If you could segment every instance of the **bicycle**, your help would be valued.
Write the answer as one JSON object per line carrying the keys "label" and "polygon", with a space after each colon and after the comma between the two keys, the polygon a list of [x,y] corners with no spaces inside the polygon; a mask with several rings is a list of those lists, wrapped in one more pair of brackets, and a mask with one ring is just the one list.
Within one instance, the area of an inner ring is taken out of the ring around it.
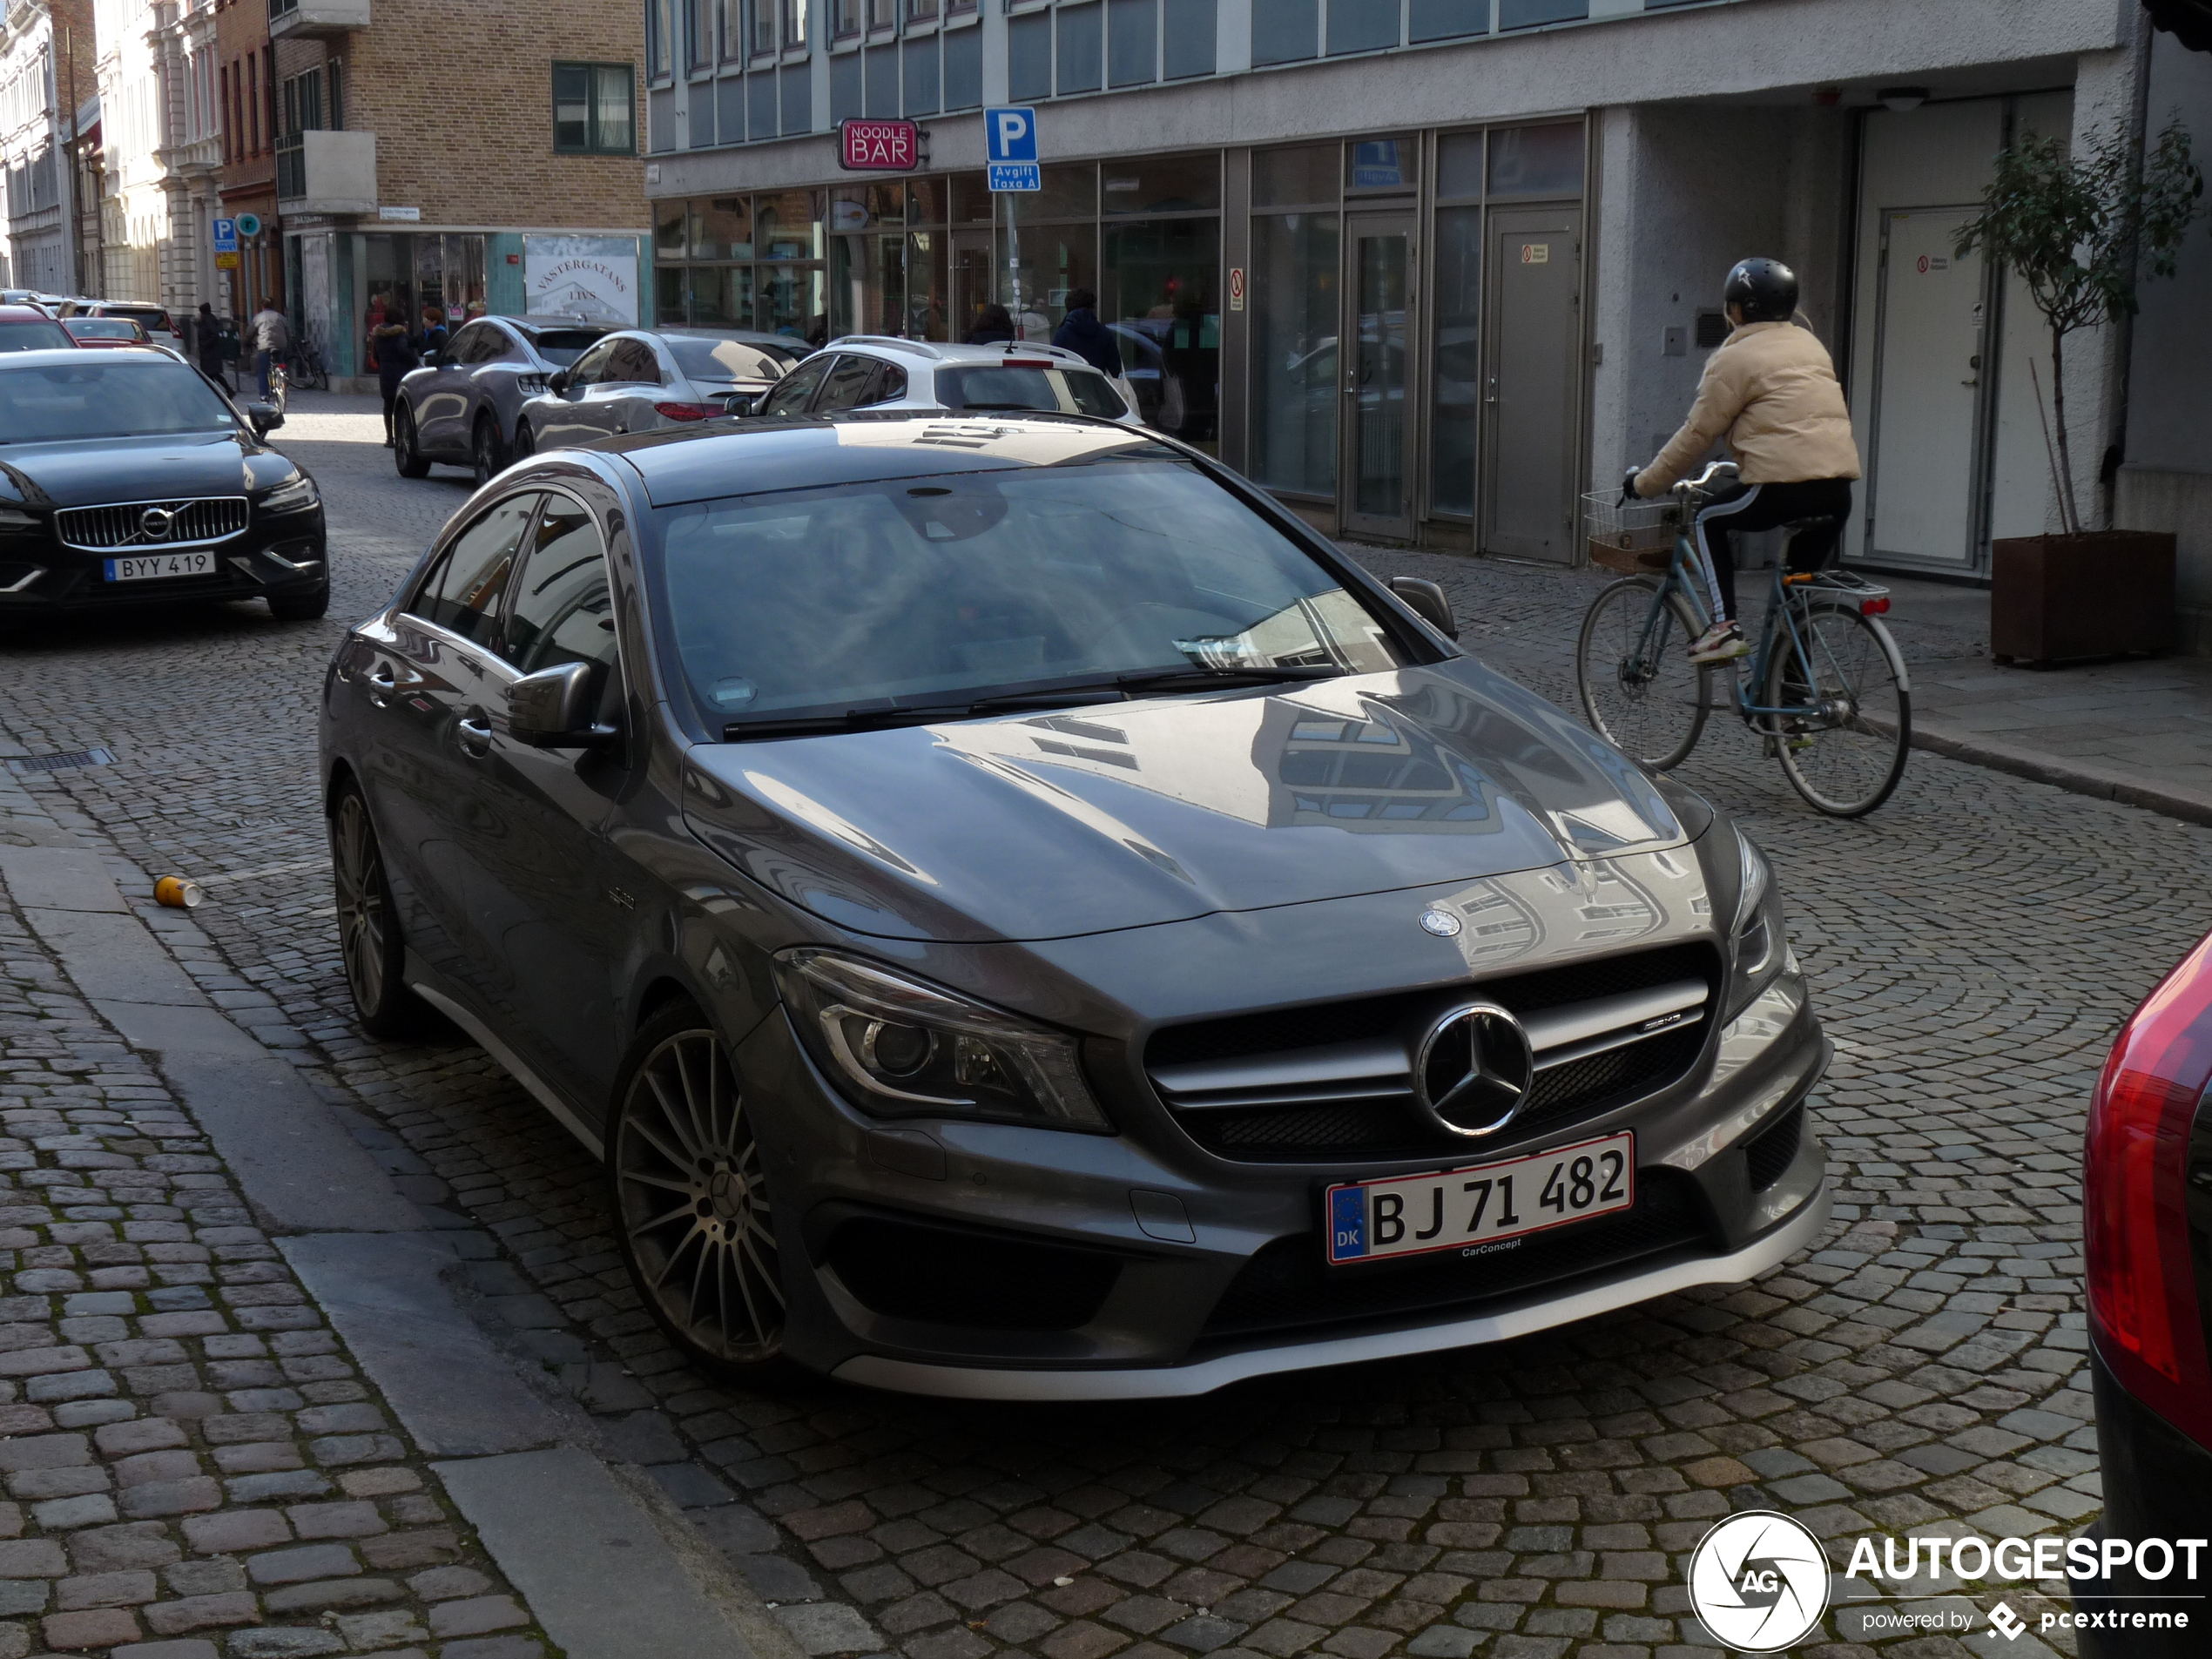
{"label": "bicycle", "polygon": [[[1878,618],[1890,606],[1889,590],[1848,571],[1792,569],[1801,536],[1833,536],[1835,520],[1810,520],[1791,524],[1789,550],[1773,571],[1768,606],[1755,651],[1737,661],[1731,684],[1735,711],[1779,762],[1791,786],[1817,812],[1840,818],[1863,817],[1887,799],[1901,779],[1911,743],[1910,682],[1894,640]],[[1696,514],[1720,484],[1737,476],[1736,463],[1722,462],[1673,488],[1671,499],[1625,503],[1603,491],[1587,496],[1589,550],[1594,562],[1626,574],[1599,594],[1584,617],[1577,645],[1577,682],[1584,712],[1592,726],[1629,756],[1658,771],[1671,770],[1690,754],[1714,706],[1713,664],[1692,664],[1685,652],[1710,624],[1695,539]]]}
{"label": "bicycle", "polygon": [[288,378],[292,383],[308,389],[328,390],[328,374],[321,356],[312,343],[302,342],[290,348],[286,354]]}
{"label": "bicycle", "polygon": [[267,401],[280,415],[286,412],[289,386],[289,376],[284,354],[273,354],[269,368],[269,391]]}

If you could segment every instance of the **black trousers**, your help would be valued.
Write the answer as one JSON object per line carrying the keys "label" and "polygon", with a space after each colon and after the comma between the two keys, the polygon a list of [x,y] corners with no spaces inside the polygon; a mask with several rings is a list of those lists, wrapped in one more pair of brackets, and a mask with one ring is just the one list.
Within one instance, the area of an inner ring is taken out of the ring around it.
{"label": "black trousers", "polygon": [[1737,616],[1734,562],[1730,538],[1733,533],[1766,530],[1801,520],[1826,517],[1837,520],[1836,533],[1820,536],[1801,536],[1792,543],[1791,560],[1793,570],[1815,570],[1828,558],[1852,506],[1852,480],[1829,480],[1733,486],[1719,494],[1700,510],[1696,522],[1697,543],[1704,561],[1709,603],[1716,619]]}

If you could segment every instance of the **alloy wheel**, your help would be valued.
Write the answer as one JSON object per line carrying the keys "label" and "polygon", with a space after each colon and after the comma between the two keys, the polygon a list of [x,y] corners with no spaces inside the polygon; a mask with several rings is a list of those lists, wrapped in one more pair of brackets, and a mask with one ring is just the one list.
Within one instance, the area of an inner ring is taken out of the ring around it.
{"label": "alloy wheel", "polygon": [[756,1365],[778,1356],[785,1327],[786,1301],[763,1161],[739,1082],[719,1041],[711,1031],[694,1027],[671,1035],[649,1051],[631,1078],[614,1138],[613,1173],[624,1242],[637,1283],[664,1324],[698,1353],[725,1365]]}
{"label": "alloy wheel", "polygon": [[380,1008],[385,1001],[388,945],[387,914],[376,836],[361,795],[348,791],[339,803],[332,833],[336,907],[343,964],[357,1007],[366,1012]]}
{"label": "alloy wheel", "polygon": [[492,479],[499,470],[494,429],[489,418],[482,418],[476,424],[474,435],[473,452],[475,482],[480,487]]}

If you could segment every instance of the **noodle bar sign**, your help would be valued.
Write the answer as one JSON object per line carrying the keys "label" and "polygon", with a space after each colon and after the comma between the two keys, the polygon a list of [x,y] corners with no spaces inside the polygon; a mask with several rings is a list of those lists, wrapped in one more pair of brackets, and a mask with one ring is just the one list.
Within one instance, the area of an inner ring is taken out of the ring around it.
{"label": "noodle bar sign", "polygon": [[843,170],[908,172],[920,169],[920,129],[912,120],[848,118],[840,122],[840,162]]}

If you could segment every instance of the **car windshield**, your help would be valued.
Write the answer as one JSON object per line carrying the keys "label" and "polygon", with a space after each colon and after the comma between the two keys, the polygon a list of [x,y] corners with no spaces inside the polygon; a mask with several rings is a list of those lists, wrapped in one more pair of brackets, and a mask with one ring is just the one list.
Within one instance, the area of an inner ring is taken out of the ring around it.
{"label": "car windshield", "polygon": [[0,444],[236,429],[230,408],[200,375],[175,360],[118,361],[107,352],[84,352],[82,362],[0,367]]}
{"label": "car windshield", "polygon": [[844,485],[670,507],[658,516],[666,604],[683,671],[710,727],[797,714],[843,716],[860,705],[957,705],[1012,689],[1102,682],[1110,694],[1118,677],[1248,671],[1262,676],[1386,671],[1406,661],[1383,623],[1328,569],[1235,496],[1181,458],[1131,456],[1127,453],[1083,462]]}
{"label": "car windshield", "polygon": [[1115,420],[1126,413],[1124,404],[1103,375],[1095,370],[1034,367],[986,366],[946,368],[937,371],[937,397],[943,407],[954,410],[1031,410],[1086,415]]}
{"label": "car windshield", "polygon": [[0,320],[0,352],[16,352],[71,347],[74,342],[59,323],[51,320]]}
{"label": "car windshield", "polygon": [[795,359],[759,344],[700,337],[662,336],[681,371],[689,381],[727,382],[743,380],[765,382],[777,380]]}
{"label": "car windshield", "polygon": [[556,367],[568,367],[587,348],[603,336],[605,331],[602,329],[548,329],[535,335],[535,345],[540,355]]}
{"label": "car windshield", "polygon": [[98,314],[104,317],[126,319],[137,321],[150,331],[169,331],[172,326],[165,312],[150,307],[127,309],[110,306],[103,307]]}
{"label": "car windshield", "polygon": [[137,322],[120,317],[94,317],[71,320],[66,326],[69,332],[81,338],[137,340],[145,338],[145,331]]}

